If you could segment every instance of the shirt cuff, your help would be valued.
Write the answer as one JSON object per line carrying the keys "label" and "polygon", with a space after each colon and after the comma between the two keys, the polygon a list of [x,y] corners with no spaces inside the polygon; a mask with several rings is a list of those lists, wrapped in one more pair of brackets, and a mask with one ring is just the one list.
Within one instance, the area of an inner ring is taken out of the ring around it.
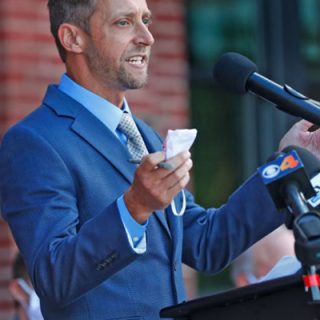
{"label": "shirt cuff", "polygon": [[117,199],[117,204],[119,211],[121,219],[127,234],[128,240],[133,250],[137,253],[141,254],[146,251],[146,237],[145,233],[148,222],[147,220],[144,224],[139,224],[131,215],[127,208],[126,204],[125,204],[123,195]]}

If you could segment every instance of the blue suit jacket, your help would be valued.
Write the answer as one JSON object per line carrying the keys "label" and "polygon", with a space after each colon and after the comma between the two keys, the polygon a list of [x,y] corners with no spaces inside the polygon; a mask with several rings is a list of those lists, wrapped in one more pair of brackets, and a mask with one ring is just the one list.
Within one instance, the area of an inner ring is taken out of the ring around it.
{"label": "blue suit jacket", "polygon": [[[111,132],[96,118],[82,106],[52,85],[48,89],[42,105],[25,119],[9,130],[3,140],[0,155],[0,190],[3,216],[8,222],[26,263],[36,290],[41,299],[42,310],[46,319],[158,319],[159,310],[166,306],[183,301],[185,297],[181,267],[182,262],[198,270],[209,272],[217,272],[225,267],[246,248],[281,224],[284,218],[277,212],[259,177],[255,175],[232,195],[226,205],[218,209],[204,209],[195,203],[191,194],[187,192],[187,208],[184,217],[175,217],[168,207],[164,212],[155,212],[150,218],[147,230],[147,252],[141,255],[136,254],[130,246],[116,204],[116,199],[126,191],[132,182],[136,166],[127,162],[130,157],[127,150]],[[162,144],[158,134],[143,122],[135,119],[150,152],[161,150]],[[178,206],[181,201],[180,194],[175,199]]]}

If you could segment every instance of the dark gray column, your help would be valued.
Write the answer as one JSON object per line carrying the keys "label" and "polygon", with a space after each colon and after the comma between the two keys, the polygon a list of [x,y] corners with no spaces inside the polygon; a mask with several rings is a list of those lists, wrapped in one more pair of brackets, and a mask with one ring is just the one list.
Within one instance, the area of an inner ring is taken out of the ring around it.
{"label": "dark gray column", "polygon": [[[257,56],[256,63],[260,73],[280,84],[286,83],[299,91],[304,92],[305,86],[305,75],[303,61],[301,52],[300,35],[299,3],[298,0],[258,0],[257,15],[258,41],[256,55]],[[248,99],[245,103],[249,104],[245,108],[243,116],[243,137],[245,153],[244,154],[244,175],[247,175],[254,170],[256,166],[262,164],[277,148],[281,137],[287,130],[297,119],[282,112],[269,103],[259,99]]]}

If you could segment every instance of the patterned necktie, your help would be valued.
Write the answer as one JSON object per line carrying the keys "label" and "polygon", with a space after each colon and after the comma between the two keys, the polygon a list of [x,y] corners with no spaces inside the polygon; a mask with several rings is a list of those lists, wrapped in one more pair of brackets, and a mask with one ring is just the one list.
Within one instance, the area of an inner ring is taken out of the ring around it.
{"label": "patterned necktie", "polygon": [[130,114],[124,112],[122,115],[120,122],[118,126],[118,129],[125,134],[128,140],[127,142],[127,146],[130,153],[133,159],[137,160],[141,160],[144,156],[148,154],[148,152],[144,142],[140,133],[135,123]]}

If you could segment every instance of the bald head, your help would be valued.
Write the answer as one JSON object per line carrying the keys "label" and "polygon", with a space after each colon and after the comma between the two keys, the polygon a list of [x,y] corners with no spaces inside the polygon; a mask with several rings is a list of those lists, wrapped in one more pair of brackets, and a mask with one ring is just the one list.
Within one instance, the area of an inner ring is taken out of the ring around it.
{"label": "bald head", "polygon": [[294,238],[292,232],[282,226],[258,242],[236,259],[232,265],[231,274],[233,280],[236,286],[241,287],[255,282],[270,272],[270,271],[283,256],[295,256],[294,247]]}
{"label": "bald head", "polygon": [[294,247],[294,238],[292,232],[288,230],[284,227],[280,227],[270,234],[255,244],[252,248],[252,261],[254,273],[257,278],[259,278],[267,274],[276,263],[284,256],[295,256]]}

